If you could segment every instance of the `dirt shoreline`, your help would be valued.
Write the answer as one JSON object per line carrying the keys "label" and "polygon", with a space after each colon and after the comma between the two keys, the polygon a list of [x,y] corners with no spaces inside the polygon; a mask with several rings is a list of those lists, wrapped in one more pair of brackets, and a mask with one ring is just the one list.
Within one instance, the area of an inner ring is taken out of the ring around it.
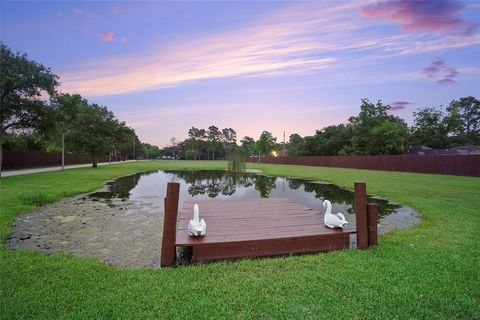
{"label": "dirt shoreline", "polygon": [[[120,268],[140,268],[149,267],[156,268],[160,267],[160,256],[163,226],[163,201],[155,201],[152,196],[144,197],[140,201],[123,198],[112,198],[92,197],[93,195],[108,192],[112,181],[107,181],[104,187],[95,191],[63,199],[55,203],[46,205],[28,213],[20,215],[12,226],[12,234],[6,239],[7,247],[14,249],[24,249],[42,252],[48,254],[56,254],[62,252],[70,253],[80,257],[95,257],[108,264]],[[404,207],[393,214],[382,217],[378,225],[380,235],[395,229],[408,228],[420,222],[420,215],[408,207]],[[354,214],[348,214],[347,218],[351,227],[355,227]]]}
{"label": "dirt shoreline", "polygon": [[[160,267],[160,257],[161,239],[163,227],[163,207],[156,210],[144,210],[144,206],[129,200],[123,201],[119,199],[105,200],[94,200],[89,198],[88,194],[82,194],[72,197],[63,199],[55,203],[44,206],[30,213],[19,216],[12,228],[13,232],[7,239],[7,245],[14,249],[20,248],[52,254],[63,252],[67,252],[77,256],[96,257],[108,264],[121,268],[142,267]],[[106,189],[102,188],[96,192]]]}

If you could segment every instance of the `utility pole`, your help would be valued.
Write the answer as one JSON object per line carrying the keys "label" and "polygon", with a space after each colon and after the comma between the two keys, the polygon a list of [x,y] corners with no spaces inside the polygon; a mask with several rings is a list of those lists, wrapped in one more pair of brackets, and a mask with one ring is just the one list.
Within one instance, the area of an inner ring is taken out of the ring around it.
{"label": "utility pole", "polygon": [[62,130],[62,138],[61,136],[62,140],[62,169],[60,170],[64,171],[65,159],[65,134]]}
{"label": "utility pole", "polygon": [[283,131],[283,156],[286,156],[285,146],[286,148],[285,143],[285,131]]}

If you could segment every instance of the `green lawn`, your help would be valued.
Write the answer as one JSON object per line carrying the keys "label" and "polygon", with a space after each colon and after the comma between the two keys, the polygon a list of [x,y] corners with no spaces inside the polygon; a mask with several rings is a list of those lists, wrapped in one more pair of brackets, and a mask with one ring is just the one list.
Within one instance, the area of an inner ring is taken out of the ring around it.
{"label": "green lawn", "polygon": [[156,161],[67,170],[63,173],[59,172],[0,178],[1,203],[0,225],[0,319],[27,318],[248,318],[329,318],[364,319],[368,318],[423,319],[480,319],[480,178],[431,175],[280,165],[249,165],[271,175],[295,176],[326,181],[352,189],[354,181],[366,181],[369,194],[380,195],[414,208],[423,215],[422,223],[412,228],[393,232],[379,238],[379,246],[363,251],[348,250],[321,254],[269,259],[245,260],[166,269],[115,269],[94,259],[78,258],[65,254],[53,256],[23,251],[8,251],[3,243],[16,216],[20,213],[27,212],[39,205],[77,193],[90,191],[100,187],[105,180],[137,171],[168,168],[225,168],[225,162],[178,162]]}

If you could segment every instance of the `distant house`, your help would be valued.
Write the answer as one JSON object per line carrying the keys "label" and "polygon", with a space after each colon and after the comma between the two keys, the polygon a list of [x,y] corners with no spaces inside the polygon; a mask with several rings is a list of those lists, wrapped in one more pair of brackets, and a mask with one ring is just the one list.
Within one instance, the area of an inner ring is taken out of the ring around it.
{"label": "distant house", "polygon": [[475,145],[454,147],[446,149],[434,149],[421,145],[412,145],[407,148],[406,154],[415,155],[471,155],[475,154],[480,155],[480,146]]}

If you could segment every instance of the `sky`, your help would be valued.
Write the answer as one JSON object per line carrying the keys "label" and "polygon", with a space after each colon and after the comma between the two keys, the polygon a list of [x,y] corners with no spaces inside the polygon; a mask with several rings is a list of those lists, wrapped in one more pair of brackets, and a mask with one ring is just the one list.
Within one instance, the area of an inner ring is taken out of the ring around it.
{"label": "sky", "polygon": [[421,107],[448,105],[453,99],[473,95],[480,99],[480,1],[433,0],[341,1],[208,1],[131,1],[3,1],[0,14],[1,40],[13,50],[27,53],[30,58],[47,66],[60,77],[60,92],[80,94],[91,102],[107,106],[118,118],[134,128],[142,141],[161,146],[168,145],[171,136],[183,141],[190,127],[207,128],[212,125],[235,128],[239,139],[246,135],[257,139],[263,130],[271,131],[282,142],[284,131],[288,140],[289,134],[311,135],[325,126],[348,122],[348,117],[359,114],[361,99],[380,100],[392,107],[390,112],[412,123],[412,113]]}

